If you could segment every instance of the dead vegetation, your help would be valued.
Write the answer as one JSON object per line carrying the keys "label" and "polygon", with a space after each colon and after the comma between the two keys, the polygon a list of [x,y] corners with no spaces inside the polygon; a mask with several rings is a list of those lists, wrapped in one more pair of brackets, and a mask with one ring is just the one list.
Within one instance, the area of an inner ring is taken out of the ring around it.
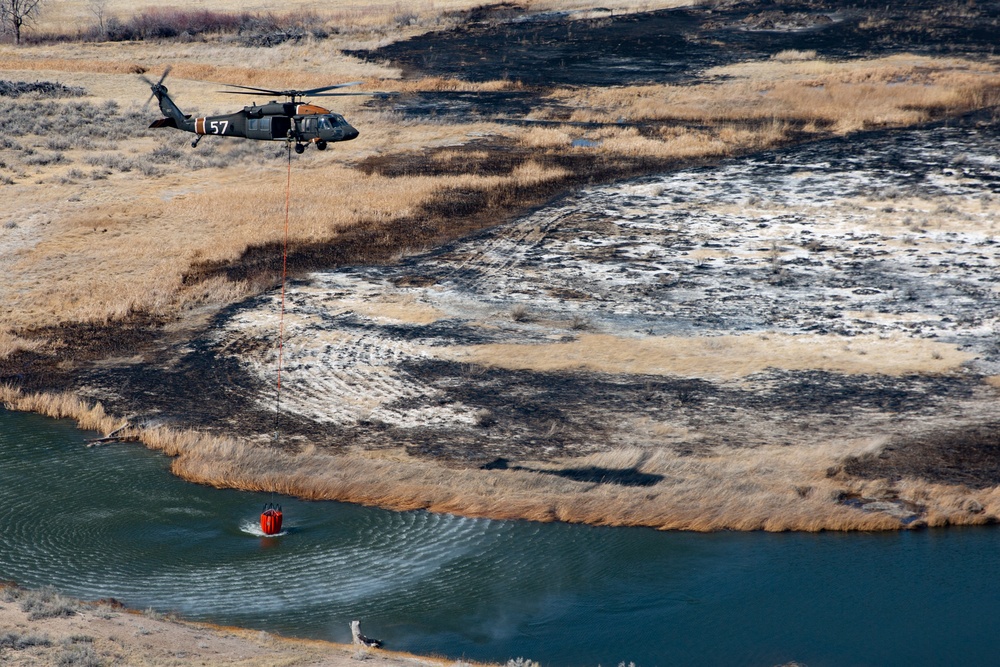
{"label": "dead vegetation", "polygon": [[[804,448],[777,445],[741,449],[724,447],[694,457],[668,449],[623,448],[559,462],[530,462],[488,470],[448,468],[394,449],[336,454],[313,447],[284,451],[221,436],[156,426],[133,429],[130,435],[149,447],[175,457],[171,470],[186,480],[218,487],[282,493],[313,500],[340,500],[401,510],[423,509],[467,516],[704,531],[723,530],[890,530],[899,528],[901,519],[908,527],[991,524],[1000,512],[1000,489],[994,486],[975,488],[930,483],[911,478],[892,480],[858,478],[844,474],[839,462],[878,457],[889,442],[882,436]],[[67,395],[26,394],[7,386],[0,396],[8,408],[77,419],[81,427],[108,432],[121,425],[104,414],[103,408]],[[638,494],[633,483],[614,481],[625,471],[645,479]],[[904,507],[920,507],[919,516],[909,516]],[[881,503],[878,511],[865,509],[866,503]]]}
{"label": "dead vegetation", "polygon": [[719,136],[725,145],[740,146],[740,131],[751,137],[759,133],[745,127],[762,124],[780,139],[792,128],[811,133],[830,131],[839,134],[867,129],[909,125],[926,121],[941,114],[950,115],[996,105],[1000,100],[1000,77],[993,66],[967,60],[904,56],[893,56],[865,61],[837,62],[816,58],[814,53],[780,53],[769,61],[743,63],[712,69],[707,74],[718,81],[690,86],[657,85],[620,87],[556,92],[551,98],[561,106],[573,108],[568,121],[590,123],[689,121],[722,126],[728,136]]}
{"label": "dead vegetation", "polygon": [[918,373],[937,374],[955,371],[970,357],[953,345],[911,338],[853,337],[847,345],[839,336],[762,335],[694,337],[647,337],[630,339],[604,334],[585,334],[570,342],[536,344],[492,344],[451,348],[445,354],[457,361],[515,369],[528,369],[547,372],[581,369],[603,373],[657,375],[727,379],[743,377],[772,368],[787,370],[820,370],[848,374],[909,375]]}

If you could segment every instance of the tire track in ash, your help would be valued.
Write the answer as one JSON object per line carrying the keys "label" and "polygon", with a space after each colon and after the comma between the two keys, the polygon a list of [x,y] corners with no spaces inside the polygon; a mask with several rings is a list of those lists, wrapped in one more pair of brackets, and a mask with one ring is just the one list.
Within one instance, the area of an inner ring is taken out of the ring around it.
{"label": "tire track in ash", "polygon": [[[502,294],[508,297],[514,292],[520,291],[517,287],[527,284],[523,271],[518,268],[525,264],[529,255],[541,248],[550,234],[560,226],[569,212],[563,208],[552,211],[537,213],[523,220],[501,228],[484,242],[481,238],[476,242],[465,242],[462,248],[463,260],[446,272],[445,277],[461,284],[463,289],[491,295]],[[450,259],[447,254],[438,261]],[[475,280],[469,280],[470,274],[474,275]],[[516,289],[509,288],[512,283]]]}
{"label": "tire track in ash", "polygon": [[[441,426],[457,423],[473,423],[472,411],[462,404],[438,405],[441,390],[400,370],[406,361],[425,357],[420,345],[409,341],[396,339],[365,328],[332,328],[321,296],[317,303],[302,303],[288,324],[282,387],[281,409],[321,424],[354,425],[369,422],[408,428],[430,425]],[[272,347],[253,360],[245,360],[263,382],[273,378],[277,368],[277,350]],[[233,323],[255,331],[258,336],[274,336],[249,319]],[[264,410],[273,409],[273,394],[259,396],[257,403]],[[362,316],[347,310],[338,314],[365,321]],[[255,335],[246,329],[244,335]]]}

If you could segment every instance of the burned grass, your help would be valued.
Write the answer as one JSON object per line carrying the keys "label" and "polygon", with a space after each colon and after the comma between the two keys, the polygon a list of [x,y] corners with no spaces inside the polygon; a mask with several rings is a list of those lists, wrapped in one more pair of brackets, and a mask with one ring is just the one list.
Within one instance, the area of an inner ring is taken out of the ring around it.
{"label": "burned grass", "polygon": [[640,14],[611,15],[568,21],[560,17],[542,16],[516,21],[503,20],[510,7],[498,6],[496,15],[444,32],[431,32],[369,51],[357,51],[358,56],[375,60],[389,59],[409,74],[435,74],[475,81],[509,79],[532,85],[614,86],[641,83],[689,83],[702,76],[705,70],[742,61],[766,59],[782,53],[815,50],[821,57],[839,59],[899,53],[993,55],[996,30],[1000,29],[1000,11],[992,4],[943,6],[930,0],[902,6],[867,3],[848,8],[837,2],[781,2],[716,3]]}
{"label": "burned grass", "polygon": [[965,428],[936,430],[919,437],[892,440],[879,453],[847,458],[841,470],[846,474],[868,479],[886,479],[893,483],[905,478],[929,479],[944,484],[959,485],[974,489],[991,488],[997,486],[997,472],[1000,468],[1000,424],[992,421]]}

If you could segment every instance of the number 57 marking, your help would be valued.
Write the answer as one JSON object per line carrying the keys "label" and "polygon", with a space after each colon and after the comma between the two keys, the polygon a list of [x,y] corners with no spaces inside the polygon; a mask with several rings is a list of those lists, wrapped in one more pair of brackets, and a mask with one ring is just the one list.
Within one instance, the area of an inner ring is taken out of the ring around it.
{"label": "number 57 marking", "polygon": [[229,121],[224,120],[222,121],[211,121],[209,124],[210,129],[210,133],[222,135],[225,134],[229,124]]}

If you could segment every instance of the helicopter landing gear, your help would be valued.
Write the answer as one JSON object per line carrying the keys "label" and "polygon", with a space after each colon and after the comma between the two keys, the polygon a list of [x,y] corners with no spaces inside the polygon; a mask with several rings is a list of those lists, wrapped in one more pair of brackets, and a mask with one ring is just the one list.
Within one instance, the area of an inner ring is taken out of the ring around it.
{"label": "helicopter landing gear", "polygon": [[317,150],[322,151],[326,150],[329,144],[325,141],[320,140],[315,143]]}
{"label": "helicopter landing gear", "polygon": [[305,150],[306,146],[305,145],[300,143],[296,143],[294,148],[296,153],[299,154],[303,154]]}
{"label": "helicopter landing gear", "polygon": [[198,145],[200,141],[205,135],[197,135],[196,139],[191,142],[191,147],[195,149]]}

